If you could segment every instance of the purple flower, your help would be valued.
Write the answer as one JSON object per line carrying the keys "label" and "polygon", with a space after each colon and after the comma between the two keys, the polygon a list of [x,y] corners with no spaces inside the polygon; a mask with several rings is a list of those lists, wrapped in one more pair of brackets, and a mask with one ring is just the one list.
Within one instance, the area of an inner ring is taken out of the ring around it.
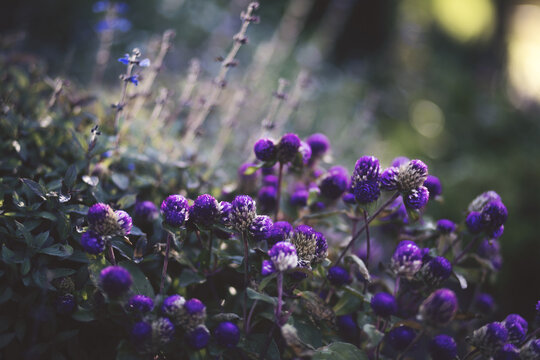
{"label": "purple flower", "polygon": [[359,182],[367,180],[378,180],[380,172],[380,167],[379,160],[373,156],[363,156],[357,160],[353,173],[351,180],[352,183]]}
{"label": "purple flower", "polygon": [[504,319],[503,324],[508,332],[508,342],[512,344],[518,345],[524,340],[528,330],[528,325],[527,321],[517,314],[510,314]]}
{"label": "purple flower", "polygon": [[498,230],[502,226],[506,220],[508,215],[507,209],[503,203],[499,199],[486,204],[482,210],[481,214],[482,222],[487,230],[488,229]]}
{"label": "purple flower", "polygon": [[356,204],[356,200],[355,195],[349,192],[346,192],[342,197],[343,202],[350,205],[354,205]]}
{"label": "purple flower", "polygon": [[152,327],[149,323],[144,321],[139,322],[135,323],[131,330],[131,339],[134,344],[140,349],[144,348],[144,344],[150,342],[152,337]]}
{"label": "purple flower", "polygon": [[158,210],[156,206],[153,202],[149,201],[140,201],[135,203],[134,215],[136,222],[151,222],[158,217]]}
{"label": "purple flower", "polygon": [[338,287],[346,284],[350,282],[351,280],[349,274],[347,270],[339,266],[332,266],[328,271],[328,273],[327,277],[330,283],[335,286]]}
{"label": "purple flower", "polygon": [[424,183],[424,186],[428,189],[429,193],[429,197],[430,199],[434,199],[439,196],[442,192],[442,186],[440,180],[436,177],[432,175],[428,175]]}
{"label": "purple flower", "polygon": [[316,241],[316,245],[315,256],[313,260],[314,263],[320,263],[325,260],[328,254],[328,244],[326,239],[324,235],[323,234],[319,232],[315,232]]}
{"label": "purple flower", "polygon": [[185,315],[181,322],[184,329],[189,330],[194,329],[198,326],[204,324],[206,317],[206,307],[199,299],[193,298],[186,301],[184,305]]}
{"label": "purple flower", "polygon": [[480,312],[484,314],[489,314],[493,312],[495,308],[495,303],[494,298],[490,295],[486,293],[482,293],[478,294],[474,301],[474,305],[476,309]]}
{"label": "purple flower", "polygon": [[[259,191],[257,196],[258,204],[263,212],[270,212],[274,210],[276,205],[277,199],[277,191],[275,186],[263,186]],[[273,175],[268,175],[271,176]]]}
{"label": "purple flower", "polygon": [[403,201],[406,207],[412,209],[420,209],[424,207],[427,203],[429,199],[429,193],[427,188],[423,186],[411,190],[404,195]]}
{"label": "purple flower", "polygon": [[411,328],[404,325],[399,326],[395,327],[388,332],[385,337],[386,340],[390,345],[393,348],[397,351],[402,351],[406,349],[416,336],[415,331]]}
{"label": "purple flower", "polygon": [[273,222],[272,222],[271,218],[265,215],[257,215],[253,220],[249,227],[248,232],[252,239],[257,242],[260,241],[267,240],[270,231],[273,226]]}
{"label": "purple flower", "polygon": [[421,269],[422,263],[422,252],[420,248],[413,242],[401,242],[397,247],[392,257],[391,262],[391,266],[394,272],[399,276],[404,276],[407,278],[411,279],[417,271]]}
{"label": "purple flower", "polygon": [[231,217],[232,209],[232,204],[226,201],[221,201],[219,204],[220,215],[219,216],[219,223],[223,225],[228,227],[232,226],[232,221]]}
{"label": "purple flower", "polygon": [[312,154],[312,153],[311,149],[309,145],[303,141],[301,141],[301,144],[298,150],[298,151],[301,155],[302,159],[302,163],[305,165],[307,165],[310,161]]}
{"label": "purple flower", "polygon": [[195,224],[204,228],[208,228],[217,222],[220,215],[220,207],[218,202],[212,195],[204,194],[197,197],[192,206],[190,213],[191,219]]}
{"label": "purple flower", "polygon": [[429,286],[434,287],[439,285],[447,279],[449,278],[452,272],[452,265],[446,258],[439,256],[431,259],[427,264],[423,266],[420,272],[420,276]]}
{"label": "purple flower", "polygon": [[272,245],[278,242],[288,240],[291,236],[293,231],[293,227],[289,223],[285,221],[279,221],[274,223],[268,234],[267,242]]}
{"label": "purple flower", "polygon": [[482,354],[487,356],[491,356],[506,343],[508,337],[508,333],[506,329],[502,323],[496,322],[492,322],[474,331],[470,339],[470,344],[481,350]]}
{"label": "purple flower", "polygon": [[239,231],[248,231],[249,227],[256,216],[256,205],[254,200],[250,196],[244,195],[240,195],[235,198],[231,204],[232,205],[231,214],[231,222],[234,228],[235,228]]}
{"label": "purple flower", "polygon": [[204,325],[200,325],[185,335],[186,341],[193,349],[198,350],[205,348],[208,344],[210,339],[210,332]]}
{"label": "purple flower", "polygon": [[435,291],[424,300],[420,307],[419,312],[422,318],[427,324],[435,326],[442,326],[448,324],[454,317],[457,311],[458,306],[457,302],[457,298],[454,292],[448,289],[443,288]]}
{"label": "purple flower", "polygon": [[128,305],[129,309],[142,313],[146,313],[152,311],[154,307],[154,303],[152,299],[150,297],[143,295],[135,295],[130,298]]}
{"label": "purple flower", "polygon": [[276,270],[272,261],[270,260],[263,260],[261,268],[261,272],[262,276],[267,276],[275,272]]}
{"label": "purple flower", "polygon": [[496,360],[519,360],[520,358],[519,349],[515,346],[512,344],[507,343],[509,344],[506,344],[501,348],[495,352],[493,359]]}
{"label": "purple flower", "polygon": [[85,232],[81,237],[81,246],[83,247],[84,251],[90,254],[94,254],[95,255],[101,253],[105,250],[105,242],[102,237],[98,235],[91,230]]}
{"label": "purple flower", "polygon": [[65,315],[68,314],[72,313],[75,309],[76,304],[74,296],[71,294],[66,294],[59,296],[56,300],[56,309],[57,313]]}
{"label": "purple flower", "polygon": [[393,159],[391,165],[392,167],[396,167],[398,168],[409,163],[410,161],[410,159],[406,157],[402,156],[400,156]]}
{"label": "purple flower", "polygon": [[397,304],[395,299],[392,295],[385,292],[381,292],[374,295],[371,300],[371,307],[374,312],[377,316],[384,317],[386,318],[396,314],[397,312]]}
{"label": "purple flower", "polygon": [[263,138],[265,139],[260,139],[255,143],[254,147],[254,151],[257,158],[258,159],[264,162],[271,162],[276,160],[277,152],[277,148],[273,141],[267,138]]}
{"label": "purple flower", "polygon": [[482,221],[482,217],[481,213],[474,211],[468,214],[465,222],[468,229],[470,233],[475,234],[477,234],[484,230],[484,224]]}
{"label": "purple flower", "polygon": [[308,200],[309,196],[309,193],[306,189],[302,188],[298,189],[291,194],[290,201],[291,205],[298,207],[303,207],[307,205]]}
{"label": "purple flower", "polygon": [[540,339],[536,339],[536,340],[533,339],[528,342],[521,348],[520,353],[521,360],[536,360],[540,358]]}
{"label": "purple flower", "polygon": [[377,200],[380,195],[380,191],[379,182],[375,180],[364,180],[366,181],[357,182],[352,185],[351,191],[354,195],[357,202],[361,204],[366,204],[371,203]]}
{"label": "purple flower", "polygon": [[340,332],[345,338],[349,339],[353,339],[357,337],[358,333],[358,327],[352,315],[348,314],[346,315],[338,316],[336,319],[336,324]]}
{"label": "purple flower", "polygon": [[494,191],[488,191],[483,193],[478,196],[470,203],[468,207],[468,211],[471,212],[475,211],[477,212],[481,212],[485,206],[487,204],[493,201],[501,201],[501,197]]}
{"label": "purple flower", "polygon": [[221,346],[227,348],[234,348],[238,343],[240,339],[240,331],[238,327],[234,323],[225,321],[227,322],[220,322],[214,330],[214,337],[217,343]]}
{"label": "purple flower", "polygon": [[501,225],[499,228],[495,229],[486,229],[486,232],[488,236],[492,239],[497,239],[501,237],[503,235],[504,231],[504,225]]}
{"label": "purple flower", "polygon": [[298,258],[296,249],[294,245],[288,242],[277,242],[268,252],[269,256],[274,265],[274,268],[278,271],[283,272],[287,270],[295,268],[298,262]]}
{"label": "purple flower", "polygon": [[168,297],[164,300],[162,304],[161,309],[162,314],[172,319],[175,324],[179,324],[183,321],[185,312],[184,305],[186,301],[182,296],[176,294]]}
{"label": "purple flower", "polygon": [[389,167],[383,171],[380,177],[380,184],[382,189],[388,191],[393,191],[398,189],[398,180],[399,168],[395,167]]}
{"label": "purple flower", "polygon": [[328,138],[324,134],[320,133],[316,133],[309,136],[306,141],[309,145],[311,149],[313,158],[319,158],[325,154],[330,148],[330,143]]}
{"label": "purple flower", "polygon": [[127,292],[130,288],[132,284],[132,279],[130,274],[127,270],[122,267],[118,266],[108,266],[101,271],[100,276],[100,283],[102,288],[107,295],[111,297],[119,297]]}
{"label": "purple flower", "polygon": [[430,355],[433,359],[440,360],[452,360],[456,358],[457,354],[457,345],[454,339],[447,335],[436,335],[430,342],[428,347]]}
{"label": "purple flower", "polygon": [[326,198],[333,200],[337,199],[347,190],[348,186],[348,178],[349,178],[347,170],[341,166],[335,166],[330,168],[327,174],[321,179],[319,186],[321,195]]}
{"label": "purple flower", "polygon": [[171,195],[162,202],[161,207],[161,211],[163,215],[165,223],[170,226],[176,227],[180,227],[184,225],[186,221],[189,217],[189,205],[187,200],[181,195]]}
{"label": "purple flower", "polygon": [[158,348],[167,344],[172,340],[175,333],[175,328],[172,322],[167,318],[162,317],[158,318],[152,322],[152,338],[153,342]]}
{"label": "purple flower", "polygon": [[295,134],[291,133],[286,133],[288,134],[283,135],[277,147],[277,152],[278,160],[283,164],[287,163],[293,160],[298,152],[301,145],[301,141],[299,137]]}
{"label": "purple flower", "polygon": [[125,236],[130,234],[131,233],[132,225],[132,219],[128,213],[122,210],[118,210],[114,212],[116,217],[118,225],[120,229],[120,235],[121,235]]}
{"label": "purple flower", "polygon": [[446,219],[439,219],[437,223],[437,229],[440,233],[447,234],[454,232],[456,230],[456,226],[454,222],[450,220]]}
{"label": "purple flower", "polygon": [[265,175],[262,180],[262,182],[264,186],[277,187],[278,183],[278,177],[274,175]]}
{"label": "purple flower", "polygon": [[314,259],[317,247],[317,236],[315,231],[310,226],[304,225],[300,225],[295,229],[291,238],[291,242],[296,249],[297,254],[300,261],[308,267],[310,267],[310,262]]}
{"label": "purple flower", "polygon": [[[406,193],[418,188],[422,186],[427,178],[428,174],[428,169],[426,165],[420,160],[415,159],[406,164],[401,166],[399,170],[397,182],[398,182],[398,189],[402,192]],[[429,191],[427,195],[429,199]]]}
{"label": "purple flower", "polygon": [[116,215],[110,206],[102,203],[96,203],[90,207],[87,214],[87,218],[89,225],[90,229],[95,233],[101,236],[105,236],[114,235],[119,231],[119,227],[117,221]]}

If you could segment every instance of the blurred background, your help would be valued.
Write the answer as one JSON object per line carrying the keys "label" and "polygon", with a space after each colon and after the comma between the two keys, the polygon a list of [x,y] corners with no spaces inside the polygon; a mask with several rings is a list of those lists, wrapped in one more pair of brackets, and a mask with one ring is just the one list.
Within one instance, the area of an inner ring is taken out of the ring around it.
{"label": "blurred background", "polygon": [[[540,218],[540,193],[535,188],[540,182],[540,1],[476,0],[261,0],[257,13],[261,23],[251,25],[247,33],[249,41],[238,53],[238,65],[230,70],[220,106],[223,111],[214,111],[200,132],[202,147],[210,144],[221,119],[229,114],[236,124],[230,145],[217,170],[233,175],[239,163],[250,158],[251,153],[242,131],[255,133],[276,102],[273,92],[285,92],[297,102],[289,108],[282,105],[283,129],[297,132],[304,137],[314,132],[326,133],[333,142],[333,162],[352,168],[356,159],[365,154],[378,156],[385,167],[397,155],[423,159],[443,184],[444,203],[427,205],[434,218],[447,218],[460,222],[469,202],[482,191],[496,190],[510,211],[501,242],[504,260],[497,282],[487,289],[499,300],[498,309],[501,314],[518,312],[530,319],[540,295],[540,237],[536,227]],[[204,87],[219,71],[218,58],[226,55],[241,24],[239,13],[250,3],[246,0],[176,0],[130,1],[115,7],[112,18],[108,4],[87,0],[3,0],[0,14],[1,48],[4,53],[45,65],[51,78],[58,76],[69,79],[72,87],[98,98],[98,103],[107,105],[118,101],[120,83],[117,77],[125,68],[115,60],[138,46],[152,61],[158,52],[162,32],[172,28],[176,35],[152,89],[151,97],[157,104],[160,93],[175,102],[186,88],[190,74],[196,73],[201,80],[192,97],[191,107],[204,92]],[[158,127],[152,139],[132,138],[140,143],[176,140]],[[151,106],[141,113],[144,122],[153,110]],[[175,122],[180,116],[169,108],[169,117]],[[238,109],[229,109],[238,103]]]}

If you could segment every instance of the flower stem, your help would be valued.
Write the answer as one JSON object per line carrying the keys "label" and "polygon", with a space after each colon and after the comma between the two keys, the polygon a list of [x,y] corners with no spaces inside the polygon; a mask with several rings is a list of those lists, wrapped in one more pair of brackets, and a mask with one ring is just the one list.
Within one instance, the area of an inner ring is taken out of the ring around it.
{"label": "flower stem", "polygon": [[480,350],[478,349],[473,349],[475,350],[471,350],[468,354],[467,353],[463,359],[464,360],[466,360],[472,357],[477,354]]}
{"label": "flower stem", "polygon": [[245,288],[244,289],[243,309],[244,329],[245,332],[248,326],[247,309],[247,302],[248,300],[247,295],[247,291],[249,283],[249,262],[248,264],[249,252],[248,241],[245,232],[242,232],[242,237],[244,248],[244,284]]}
{"label": "flower stem", "polygon": [[109,242],[107,246],[108,255],[108,259],[110,263],[114,266],[118,265],[117,264],[115,257],[114,250],[111,244]]}
{"label": "flower stem", "polygon": [[421,330],[415,338],[398,356],[396,360],[401,360],[405,355],[420,339],[423,335],[425,331],[426,330]]}
{"label": "flower stem", "polygon": [[452,262],[452,265],[454,265],[458,263],[462,258],[477,242],[480,237],[476,236],[478,237],[473,238],[465,247],[454,259]]}
{"label": "flower stem", "polygon": [[276,208],[275,212],[274,221],[278,221],[278,218],[280,207],[281,189],[282,185],[283,167],[283,163],[280,162],[279,165],[278,180],[277,189],[276,204]]}
{"label": "flower stem", "polygon": [[174,235],[168,232],[167,236],[166,249],[165,254],[162,271],[161,278],[159,293],[162,294],[164,289],[165,279],[167,272],[168,261],[169,257],[170,247],[171,240]]}
{"label": "flower stem", "polygon": [[277,275],[277,284],[278,300],[278,304],[277,304],[275,316],[277,325],[281,327],[282,326],[281,321],[282,302],[283,292],[283,274],[280,270]]}
{"label": "flower stem", "polygon": [[248,315],[246,328],[245,331],[246,335],[248,335],[251,329],[251,319],[254,312],[256,306],[258,302],[258,300],[255,300],[250,310]]}
{"label": "flower stem", "polygon": [[366,268],[370,269],[369,268],[370,250],[370,237],[368,219],[368,215],[366,210],[363,210],[363,214],[364,222],[366,230],[366,263],[365,261]]}

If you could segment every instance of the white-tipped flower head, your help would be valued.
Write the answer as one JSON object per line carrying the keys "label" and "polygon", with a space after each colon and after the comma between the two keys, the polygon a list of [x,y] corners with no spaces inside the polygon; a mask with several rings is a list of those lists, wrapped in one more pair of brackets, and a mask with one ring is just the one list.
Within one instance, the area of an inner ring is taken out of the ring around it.
{"label": "white-tipped flower head", "polygon": [[428,175],[428,169],[427,165],[420,160],[415,159],[406,164],[401,166],[397,175],[397,181],[398,189],[403,192],[408,192],[419,187],[423,185]]}
{"label": "white-tipped flower head", "polygon": [[304,225],[300,225],[295,229],[291,239],[291,243],[295,246],[296,250],[299,260],[309,268],[312,260],[316,257],[317,249],[317,235],[315,231],[310,226]]}
{"label": "white-tipped flower head", "polygon": [[257,216],[256,211],[256,204],[254,200],[249,196],[245,195],[239,195],[232,201],[231,218],[233,227],[240,231],[248,231],[249,228],[254,218]]}
{"label": "white-tipped flower head", "polygon": [[282,242],[284,241],[276,243],[268,252],[268,254],[273,263],[276,270],[282,272],[296,267],[298,262],[297,252],[294,245],[288,242]]}

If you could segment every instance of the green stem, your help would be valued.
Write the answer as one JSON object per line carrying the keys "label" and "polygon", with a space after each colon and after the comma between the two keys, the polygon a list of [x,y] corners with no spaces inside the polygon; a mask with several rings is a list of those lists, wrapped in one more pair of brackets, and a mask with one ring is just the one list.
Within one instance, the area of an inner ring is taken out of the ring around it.
{"label": "green stem", "polygon": [[165,279],[167,272],[168,261],[169,257],[170,247],[171,240],[174,235],[170,233],[167,234],[166,250],[163,265],[161,277],[159,293],[162,295],[164,289]]}

